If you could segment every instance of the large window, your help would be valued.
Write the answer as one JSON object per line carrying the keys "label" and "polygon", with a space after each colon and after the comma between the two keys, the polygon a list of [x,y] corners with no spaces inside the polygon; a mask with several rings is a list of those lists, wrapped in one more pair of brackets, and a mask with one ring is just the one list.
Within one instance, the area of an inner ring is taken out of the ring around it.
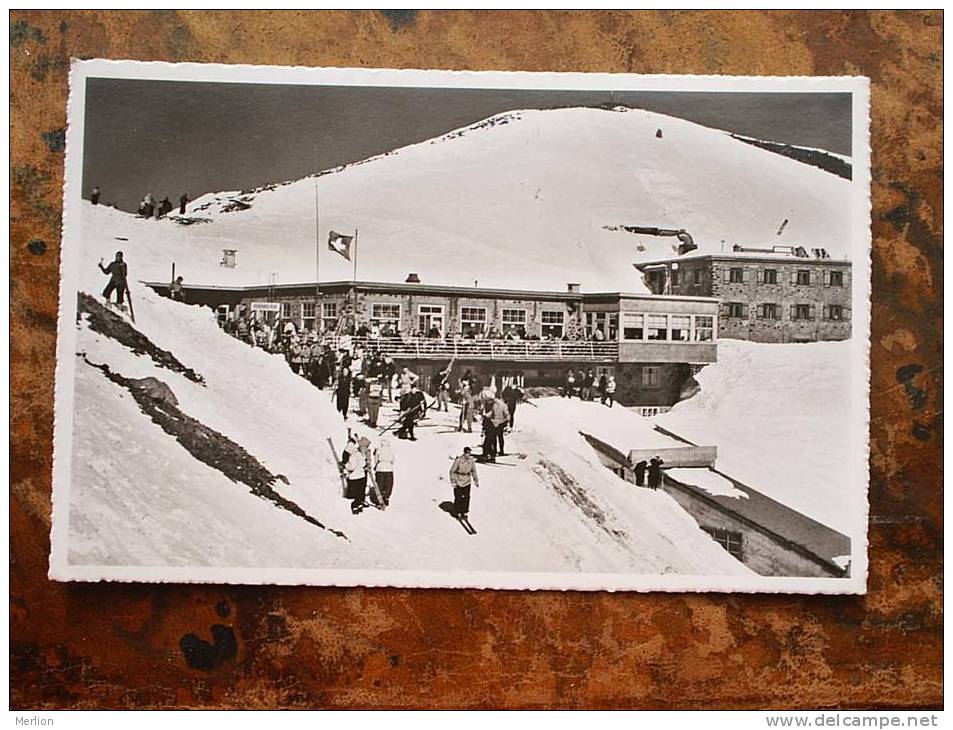
{"label": "large window", "polygon": [[836,286],[840,287],[844,286],[844,271],[829,271],[829,286]]}
{"label": "large window", "polygon": [[674,341],[688,341],[690,338],[690,333],[691,317],[687,315],[671,315],[670,319],[671,329],[671,339]]}
{"label": "large window", "polygon": [[400,320],[401,312],[399,304],[381,303],[372,303],[372,322],[376,322],[380,326],[381,333],[396,334],[400,334]]}
{"label": "large window", "polygon": [[623,312],[622,315],[623,339],[628,340],[644,340],[644,325],[645,315],[641,313]]}
{"label": "large window", "polygon": [[780,307],[775,303],[765,303],[760,306],[760,316],[762,319],[775,320],[780,319]]}
{"label": "large window", "polygon": [[308,301],[302,303],[302,324],[305,329],[312,330],[315,328],[315,315],[316,307],[315,302],[306,302]]}
{"label": "large window", "polygon": [[763,283],[765,284],[772,285],[777,284],[777,269],[765,269],[763,272]]}
{"label": "large window", "polygon": [[835,321],[841,321],[846,319],[845,314],[845,308],[841,305],[828,305],[828,319]]}
{"label": "large window", "polygon": [[430,336],[441,337],[445,334],[444,321],[444,309],[442,305],[422,305],[418,306],[418,331],[425,336]]}
{"label": "large window", "polygon": [[323,302],[321,310],[322,314],[322,330],[327,331],[333,331],[336,329],[338,318],[338,307],[336,302]]}
{"label": "large window", "polygon": [[744,269],[740,267],[733,267],[729,269],[729,283],[744,283]]}
{"label": "large window", "polygon": [[807,304],[792,304],[791,318],[794,320],[805,321],[814,319],[814,309],[813,305]]}
{"label": "large window", "polygon": [[557,310],[544,310],[541,315],[542,319],[542,337],[561,338],[564,333],[564,312]]}
{"label": "large window", "polygon": [[730,302],[726,304],[726,315],[730,318],[743,319],[746,315],[746,307],[743,303],[735,302]]}
{"label": "large window", "polygon": [[695,326],[693,336],[694,340],[707,342],[713,340],[714,336],[714,316],[697,315],[695,318]]}
{"label": "large window", "polygon": [[795,283],[798,285],[811,285],[811,274],[810,270],[797,270],[795,277]]}
{"label": "large window", "polygon": [[527,313],[525,309],[507,308],[502,309],[502,329],[504,335],[509,334],[518,335],[521,337],[526,337],[526,331]]}
{"label": "large window", "polygon": [[647,324],[648,340],[668,340],[668,315],[649,314],[647,317]]}
{"label": "large window", "polygon": [[702,280],[702,270],[699,268],[697,268],[692,271],[693,277],[693,283],[697,285],[697,284],[701,284]]}
{"label": "large window", "polygon": [[286,319],[290,319],[292,315],[292,302],[281,302],[281,318]]}
{"label": "large window", "polygon": [[461,313],[460,317],[461,325],[461,333],[465,336],[474,336],[486,333],[486,329],[487,309],[480,307],[466,307],[461,307]]}

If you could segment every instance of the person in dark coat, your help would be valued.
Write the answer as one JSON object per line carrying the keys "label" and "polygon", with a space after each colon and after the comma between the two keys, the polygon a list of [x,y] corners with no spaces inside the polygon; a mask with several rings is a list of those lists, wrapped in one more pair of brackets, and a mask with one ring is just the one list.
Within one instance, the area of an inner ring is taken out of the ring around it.
{"label": "person in dark coat", "polygon": [[502,397],[508,408],[509,414],[509,425],[510,429],[514,428],[515,422],[515,411],[517,406],[524,398],[524,392],[514,385],[508,385],[502,392]]}
{"label": "person in dark coat", "polygon": [[98,205],[100,197],[100,189],[96,185],[91,192],[90,198],[90,202],[94,205]]}
{"label": "person in dark coat", "polygon": [[338,378],[335,391],[336,395],[336,408],[342,415],[346,421],[348,415],[351,385],[351,372],[346,366],[342,367]]}
{"label": "person in dark coat", "polygon": [[185,193],[179,198],[179,214],[184,215],[186,211],[186,206],[189,201],[189,199]]}
{"label": "person in dark coat", "polygon": [[171,202],[168,197],[165,197],[160,203],[158,208],[156,212],[156,217],[159,218],[163,217],[172,211],[173,207]]}
{"label": "person in dark coat", "polygon": [[99,262],[99,267],[103,273],[110,276],[109,282],[101,294],[108,302],[113,291],[117,293],[117,304],[123,305],[124,301],[124,297],[127,291],[127,266],[123,259],[123,252],[117,251],[113,262],[104,268],[102,258]]}
{"label": "person in dark coat", "polygon": [[415,381],[410,387],[410,391],[402,396],[399,404],[401,412],[401,426],[397,433],[398,438],[403,439],[416,440],[414,433],[414,426],[417,420],[424,417],[426,410],[426,399],[423,393],[418,388]]}
{"label": "person in dark coat", "polygon": [[659,456],[654,456],[650,461],[648,469],[648,486],[653,489],[658,489],[662,484],[662,472],[661,467],[664,462]]}
{"label": "person in dark coat", "polygon": [[183,301],[183,276],[178,276],[170,285],[170,297],[176,301]]}
{"label": "person in dark coat", "polygon": [[645,475],[648,464],[644,459],[635,464],[634,471],[637,486],[645,486]]}

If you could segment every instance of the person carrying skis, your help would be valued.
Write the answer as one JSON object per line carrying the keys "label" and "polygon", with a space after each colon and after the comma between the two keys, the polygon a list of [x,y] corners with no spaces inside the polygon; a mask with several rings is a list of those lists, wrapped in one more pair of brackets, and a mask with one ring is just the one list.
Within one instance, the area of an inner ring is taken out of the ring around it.
{"label": "person carrying skis", "polygon": [[461,408],[459,422],[457,431],[465,431],[469,433],[472,432],[472,428],[475,402],[474,397],[470,389],[470,384],[469,380],[463,380],[460,391],[461,403]]}
{"label": "person carrying skis", "polygon": [[660,457],[654,456],[650,461],[648,469],[648,486],[653,489],[657,490],[661,487],[663,480],[661,467],[664,462]]}
{"label": "person carrying skis", "polygon": [[366,472],[367,464],[366,458],[357,443],[349,441],[346,460],[342,460],[344,473],[347,483],[347,496],[351,501],[351,510],[354,515],[360,514],[364,508],[366,494],[367,478]]}
{"label": "person carrying skis", "polygon": [[104,267],[102,258],[98,263],[99,267],[103,273],[110,276],[110,280],[102,293],[103,297],[109,302],[112,292],[116,290],[117,298],[117,304],[121,306],[124,304],[124,297],[128,289],[127,280],[127,266],[123,258],[123,253],[120,251],[116,251],[115,258],[109,265]]}
{"label": "person carrying skis", "polygon": [[389,438],[383,438],[374,452],[374,469],[376,482],[379,490],[384,501],[384,507],[388,506],[393,491],[394,481],[394,456]]}
{"label": "person carrying skis", "polygon": [[426,399],[423,393],[419,390],[415,381],[410,386],[410,391],[405,395],[401,397],[399,406],[401,411],[401,426],[397,433],[398,438],[403,439],[416,440],[414,433],[414,426],[416,421],[424,416],[426,412]]}
{"label": "person carrying skis", "polygon": [[342,367],[337,379],[335,390],[336,398],[336,410],[341,413],[344,420],[347,420],[350,399],[351,383],[351,374],[349,368]]}
{"label": "person carrying skis", "polygon": [[479,488],[479,481],[476,466],[476,459],[472,456],[470,447],[464,447],[463,453],[455,458],[450,469],[449,475],[454,495],[454,515],[460,519],[467,519],[470,505],[470,497],[471,485]]}

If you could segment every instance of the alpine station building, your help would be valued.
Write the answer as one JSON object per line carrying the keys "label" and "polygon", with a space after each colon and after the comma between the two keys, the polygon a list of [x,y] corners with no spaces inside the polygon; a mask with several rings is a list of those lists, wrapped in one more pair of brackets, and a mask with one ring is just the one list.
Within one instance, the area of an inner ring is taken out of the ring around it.
{"label": "alpine station building", "polygon": [[[239,287],[183,286],[186,302],[214,307],[222,323],[228,317],[249,316],[268,321],[289,320],[299,329],[336,334],[355,311],[358,329],[363,323],[382,333],[369,343],[420,375],[425,384],[452,359],[461,370],[469,369],[487,379],[491,375],[522,374],[525,387],[563,385],[566,372],[592,369],[597,375],[613,373],[617,382],[616,401],[650,415],[674,405],[693,384],[692,375],[702,366],[716,361],[720,303],[713,298],[678,294],[582,293],[578,284],[569,284],[565,291],[538,291],[430,285],[417,282],[402,283],[344,281],[321,283],[318,292],[314,283]],[[155,282],[147,284],[161,294],[168,294],[168,285]],[[435,327],[443,337],[426,337]]]}
{"label": "alpine station building", "polygon": [[730,253],[712,254],[689,253],[679,256],[634,264],[642,272],[650,291],[660,295],[682,295],[712,297],[720,299],[720,329],[722,337],[772,343],[805,342],[849,339],[851,335],[851,261],[830,258],[824,249],[812,249],[811,253],[799,246],[774,246],[770,248],[746,248],[736,245]]}

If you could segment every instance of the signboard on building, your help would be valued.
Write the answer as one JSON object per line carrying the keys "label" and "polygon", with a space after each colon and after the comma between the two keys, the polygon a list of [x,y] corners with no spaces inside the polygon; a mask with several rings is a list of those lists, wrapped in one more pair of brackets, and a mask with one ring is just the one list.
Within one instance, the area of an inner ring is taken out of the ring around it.
{"label": "signboard on building", "polygon": [[254,311],[273,312],[278,313],[281,309],[280,303],[272,302],[251,302],[251,310]]}

